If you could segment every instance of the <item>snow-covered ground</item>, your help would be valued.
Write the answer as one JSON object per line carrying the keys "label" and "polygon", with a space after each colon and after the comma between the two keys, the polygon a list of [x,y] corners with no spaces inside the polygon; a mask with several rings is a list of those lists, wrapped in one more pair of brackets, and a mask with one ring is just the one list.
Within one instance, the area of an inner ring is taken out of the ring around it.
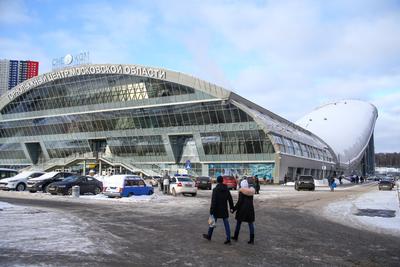
{"label": "snow-covered ground", "polygon": [[199,207],[203,204],[209,202],[208,193],[211,197],[211,191],[205,191],[199,190],[198,195],[208,196],[203,198],[188,196],[181,196],[175,197],[171,195],[165,195],[157,189],[155,189],[152,195],[135,196],[118,198],[109,198],[103,194],[93,195],[82,195],[77,198],[67,195],[53,195],[46,193],[38,192],[33,194],[26,191],[21,192],[11,191],[0,191],[0,195],[5,197],[10,196],[17,198],[48,200],[64,202],[94,203],[104,205],[139,205],[148,203],[147,208],[153,207],[152,203],[156,203],[162,206],[165,205],[172,207]]}
{"label": "snow-covered ground", "polygon": [[[334,221],[337,221],[346,225],[358,228],[362,228],[377,232],[400,236],[400,214],[398,194],[396,190],[390,191],[376,191],[364,194],[359,197],[345,201],[337,202],[328,205],[324,212],[325,216]],[[379,210],[390,211],[394,211],[396,217],[390,217],[364,216],[356,215],[362,209]]]}
{"label": "snow-covered ground", "polygon": [[4,202],[0,202],[0,231],[1,235],[0,242],[0,251],[3,251],[1,256],[6,256],[6,249],[15,249],[24,252],[43,252],[47,253],[56,252],[63,253],[82,252],[88,254],[98,252],[109,254],[113,253],[112,248],[103,239],[99,240],[98,236],[95,231],[90,228],[88,224],[76,217],[69,215],[67,218],[64,214],[52,210],[18,206],[9,204]]}

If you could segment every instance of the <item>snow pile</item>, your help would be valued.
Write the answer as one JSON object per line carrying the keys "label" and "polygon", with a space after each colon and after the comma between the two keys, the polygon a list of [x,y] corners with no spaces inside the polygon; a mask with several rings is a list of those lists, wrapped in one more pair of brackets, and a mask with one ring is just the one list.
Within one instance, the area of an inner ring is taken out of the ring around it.
{"label": "snow pile", "polygon": [[90,226],[78,218],[70,215],[66,218],[64,214],[51,210],[41,209],[11,205],[4,202],[0,202],[0,231],[1,235],[0,242],[0,250],[15,249],[24,252],[40,251],[48,253],[54,252],[71,253],[75,252],[91,254],[100,252],[108,254],[113,253],[111,247],[103,240],[100,241],[97,233],[92,231]]}
{"label": "snow pile", "polygon": [[[357,198],[352,200],[333,203],[327,206],[323,214],[332,220],[338,221],[346,225],[358,228],[363,228],[380,233],[392,234],[393,235],[400,236],[400,213],[398,196],[396,190],[390,191],[377,191],[364,194]],[[381,210],[388,210],[395,211],[395,217],[387,218],[383,217],[359,216],[355,215],[362,209]]]}

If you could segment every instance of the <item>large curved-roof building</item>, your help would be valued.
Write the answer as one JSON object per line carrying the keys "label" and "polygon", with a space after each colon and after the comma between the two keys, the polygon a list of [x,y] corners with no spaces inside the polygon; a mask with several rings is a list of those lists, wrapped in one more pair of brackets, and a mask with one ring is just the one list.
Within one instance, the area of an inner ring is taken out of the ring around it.
{"label": "large curved-roof building", "polygon": [[175,171],[181,168],[186,168],[196,175],[256,175],[273,179],[275,183],[282,181],[284,176],[292,178],[299,174],[311,174],[318,178],[328,175],[337,168],[338,158],[341,154],[334,151],[334,143],[326,142],[317,135],[267,110],[224,88],[182,73],[164,69],[135,65],[119,65],[108,64],[79,66],[44,74],[21,83],[0,99],[0,166],[20,168],[32,167],[46,170],[65,169],[87,172],[89,167],[99,172],[129,172],[154,175],[166,170]]}
{"label": "large curved-roof building", "polygon": [[312,132],[320,137],[330,145],[337,157],[340,168],[350,173],[354,171],[364,174],[374,172],[374,129],[378,114],[376,107],[369,103],[357,100],[343,100],[327,104],[317,108],[296,122],[298,125]]}

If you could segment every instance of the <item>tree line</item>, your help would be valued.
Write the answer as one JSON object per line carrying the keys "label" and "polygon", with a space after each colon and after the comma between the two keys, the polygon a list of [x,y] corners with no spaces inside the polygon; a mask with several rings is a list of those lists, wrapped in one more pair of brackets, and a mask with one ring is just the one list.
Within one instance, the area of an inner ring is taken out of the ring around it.
{"label": "tree line", "polygon": [[376,167],[391,167],[400,168],[400,153],[396,153],[398,152],[394,153],[379,153],[375,154],[375,161]]}

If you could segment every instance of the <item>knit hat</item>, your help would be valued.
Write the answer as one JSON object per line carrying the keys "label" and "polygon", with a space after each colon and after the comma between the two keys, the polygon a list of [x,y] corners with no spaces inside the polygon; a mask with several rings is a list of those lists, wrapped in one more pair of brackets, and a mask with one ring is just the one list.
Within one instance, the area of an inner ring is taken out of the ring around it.
{"label": "knit hat", "polygon": [[242,188],[248,188],[249,187],[248,183],[246,179],[245,179],[241,181],[240,186]]}
{"label": "knit hat", "polygon": [[218,176],[217,179],[217,183],[223,183],[223,177],[222,176]]}

